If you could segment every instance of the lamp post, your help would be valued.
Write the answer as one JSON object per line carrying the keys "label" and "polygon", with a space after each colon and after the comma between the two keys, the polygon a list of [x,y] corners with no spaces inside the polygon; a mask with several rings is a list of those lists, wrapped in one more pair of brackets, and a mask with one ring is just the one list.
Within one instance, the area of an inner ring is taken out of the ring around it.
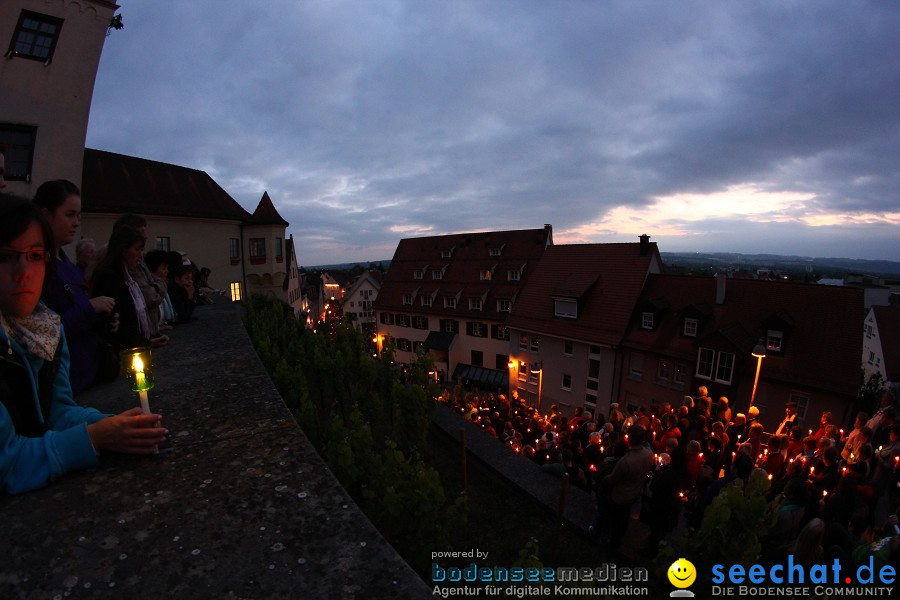
{"label": "lamp post", "polygon": [[537,372],[538,376],[537,406],[538,413],[540,413],[542,390],[542,361],[534,363],[532,367],[532,372]]}
{"label": "lamp post", "polygon": [[760,340],[752,351],[752,356],[757,357],[757,365],[755,377],[751,396],[750,405],[752,407],[754,403],[761,367],[762,361],[766,356],[766,347],[762,340]]}

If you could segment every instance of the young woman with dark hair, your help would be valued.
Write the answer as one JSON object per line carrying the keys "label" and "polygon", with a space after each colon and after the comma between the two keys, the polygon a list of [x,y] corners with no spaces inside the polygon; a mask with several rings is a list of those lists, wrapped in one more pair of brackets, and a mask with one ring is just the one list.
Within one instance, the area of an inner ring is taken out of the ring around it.
{"label": "young woman with dark hair", "polygon": [[71,357],[71,383],[75,395],[94,384],[98,371],[97,356],[98,348],[97,331],[106,326],[115,306],[115,300],[108,296],[98,296],[91,298],[85,283],[83,273],[69,258],[62,248],[74,241],[81,219],[81,198],[77,186],[66,180],[53,180],[44,183],[39,187],[33,200],[49,223],[57,250],[54,262],[55,274],[48,278],[47,290],[42,299],[47,306],[61,316]]}
{"label": "young woman with dark hair", "polygon": [[41,487],[71,470],[97,466],[99,450],[107,450],[150,455],[165,438],[166,430],[159,426],[159,415],[142,415],[139,406],[113,417],[75,404],[69,380],[69,354],[59,316],[40,302],[46,276],[53,268],[54,234],[37,207],[26,199],[0,194],[0,492],[20,493]]}

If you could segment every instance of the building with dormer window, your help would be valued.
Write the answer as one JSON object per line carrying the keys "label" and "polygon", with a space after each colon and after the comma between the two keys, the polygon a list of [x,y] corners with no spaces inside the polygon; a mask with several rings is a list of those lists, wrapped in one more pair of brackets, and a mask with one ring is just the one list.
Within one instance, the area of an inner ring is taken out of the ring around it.
{"label": "building with dormer window", "polygon": [[[507,388],[510,337],[506,322],[531,271],[548,248],[552,246],[552,227],[547,225],[541,229],[473,233],[402,239],[398,245],[376,301],[379,352],[387,342],[395,346],[395,359],[400,362],[413,362],[417,349],[432,353],[441,380],[464,381],[494,390]],[[507,277],[508,272],[517,273],[515,278]]]}
{"label": "building with dormer window", "polygon": [[618,393],[617,375],[622,356],[620,346],[645,281],[650,273],[659,273],[663,265],[656,245],[646,237],[638,243],[556,245],[547,249],[529,278],[518,300],[512,308],[508,322],[514,344],[510,356],[510,389],[544,412],[554,403],[566,414],[572,415],[576,407],[606,412]]}
{"label": "building with dormer window", "polygon": [[[861,348],[859,325],[863,311],[863,292],[859,289],[747,279],[650,275],[635,309],[623,345],[620,400],[630,407],[666,402],[678,407],[685,395],[695,395],[698,386],[706,386],[714,400],[726,395],[735,412],[747,412],[752,393],[756,368],[761,368],[754,404],[760,411],[760,420],[771,432],[784,416],[784,405],[790,400],[797,402],[797,414],[801,422],[816,423],[824,410],[832,411],[836,422],[848,421],[859,385],[859,359]],[[752,354],[760,344],[767,352],[760,363]]]}

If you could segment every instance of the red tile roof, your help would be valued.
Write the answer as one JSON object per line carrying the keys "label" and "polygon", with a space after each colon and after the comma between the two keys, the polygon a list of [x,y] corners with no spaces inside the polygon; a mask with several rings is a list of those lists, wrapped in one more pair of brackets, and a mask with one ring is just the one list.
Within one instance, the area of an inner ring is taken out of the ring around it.
{"label": "red tile roof", "polygon": [[[510,327],[599,344],[618,344],[625,332],[645,280],[653,265],[662,265],[656,243],[649,244],[647,252],[641,256],[640,243],[617,243],[613,244],[588,244],[556,245],[547,249],[514,306],[508,322]],[[554,297],[581,297],[577,319],[554,317]]]}
{"label": "red tile roof", "polygon": [[[376,309],[424,313],[457,318],[479,319],[501,321],[506,319],[508,313],[497,311],[497,300],[512,300],[518,295],[531,270],[552,240],[552,229],[549,225],[541,229],[484,232],[401,239],[398,245],[376,301]],[[422,294],[435,292],[432,307],[422,307],[420,298]],[[444,308],[444,297],[458,295],[457,308]],[[469,298],[482,298],[482,310],[469,310]],[[412,306],[404,306],[402,297],[407,294],[416,294]],[[509,279],[507,273],[512,270],[521,273],[519,281]],[[481,271],[490,271],[490,280],[482,280]],[[442,271],[441,278],[437,280],[432,277],[433,271]],[[422,279],[415,279],[416,270],[421,272]]]}
{"label": "red tile roof", "polygon": [[872,306],[875,317],[882,349],[885,370],[888,381],[900,381],[900,306]]}
{"label": "red tile roof", "polygon": [[266,190],[263,195],[259,203],[252,216],[255,224],[274,224],[278,225],[289,226],[288,222],[284,220],[275,208]]}
{"label": "red tile roof", "polygon": [[[783,353],[768,351],[764,364],[766,378],[796,383],[855,396],[858,387],[862,341],[861,326],[864,315],[863,291],[856,288],[745,279],[726,279],[724,304],[716,305],[716,278],[666,275],[650,275],[641,298],[642,307],[651,300],[664,299],[670,307],[659,314],[654,332],[641,329],[639,307],[631,323],[625,346],[670,357],[679,357],[691,362],[695,360],[698,346],[719,348],[728,344],[738,353],[749,353],[769,327],[786,326]],[[708,317],[700,316],[697,337],[682,336],[684,315],[697,316],[696,306],[712,310]]]}
{"label": "red tile roof", "polygon": [[122,213],[131,212],[143,215],[177,216],[201,218],[211,218],[251,222],[253,217],[232,198],[206,173],[199,170],[93,149],[85,149],[82,180],[82,208],[84,213]]}

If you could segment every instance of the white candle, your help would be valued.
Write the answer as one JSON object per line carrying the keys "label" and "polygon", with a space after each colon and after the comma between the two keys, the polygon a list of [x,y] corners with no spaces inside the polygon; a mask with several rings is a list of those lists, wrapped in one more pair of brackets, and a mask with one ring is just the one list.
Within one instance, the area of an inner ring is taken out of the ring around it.
{"label": "white candle", "polygon": [[135,355],[133,363],[133,367],[135,371],[136,385],[139,389],[139,394],[141,407],[144,414],[151,414],[150,409],[148,395],[147,391],[143,390],[146,388],[146,377],[144,373],[144,367],[140,356]]}

